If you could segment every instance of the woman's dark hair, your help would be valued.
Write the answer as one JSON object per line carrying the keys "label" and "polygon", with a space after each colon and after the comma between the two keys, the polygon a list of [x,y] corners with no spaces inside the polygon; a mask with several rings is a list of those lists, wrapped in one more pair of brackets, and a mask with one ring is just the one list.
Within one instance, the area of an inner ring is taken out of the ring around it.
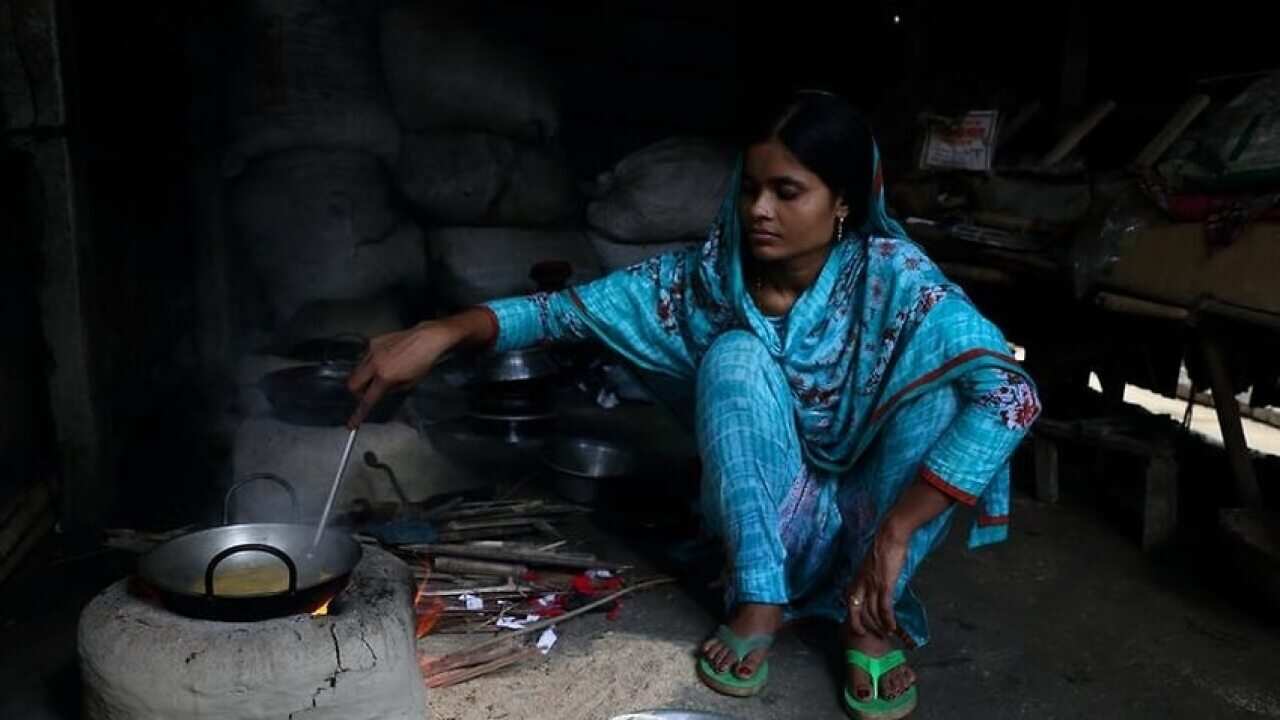
{"label": "woman's dark hair", "polygon": [[843,97],[822,91],[803,91],[795,94],[760,117],[750,128],[745,140],[748,145],[778,138],[802,164],[822,179],[825,184],[848,204],[854,228],[861,226],[866,219],[874,171],[872,164],[873,137],[869,126],[858,111]]}

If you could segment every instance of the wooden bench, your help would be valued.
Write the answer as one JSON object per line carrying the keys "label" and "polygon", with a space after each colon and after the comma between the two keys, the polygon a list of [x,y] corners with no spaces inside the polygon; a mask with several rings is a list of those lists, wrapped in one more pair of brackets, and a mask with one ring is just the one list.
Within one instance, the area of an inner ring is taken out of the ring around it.
{"label": "wooden bench", "polygon": [[1134,423],[1127,419],[1102,418],[1089,420],[1063,421],[1043,418],[1032,428],[1035,465],[1035,495],[1038,500],[1052,504],[1059,500],[1059,445],[1067,443],[1096,449],[1095,466],[1101,471],[1104,466],[1106,453],[1117,453],[1137,458],[1144,463],[1141,544],[1144,550],[1152,550],[1169,542],[1176,532],[1178,507],[1177,466],[1172,433],[1156,433],[1146,429],[1135,431]]}

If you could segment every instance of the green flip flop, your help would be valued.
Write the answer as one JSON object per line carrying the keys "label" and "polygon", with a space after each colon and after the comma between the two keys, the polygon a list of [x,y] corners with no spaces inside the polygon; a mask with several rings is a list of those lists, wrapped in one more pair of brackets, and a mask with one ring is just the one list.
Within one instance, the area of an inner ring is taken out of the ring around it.
{"label": "green flip flop", "polygon": [[773,634],[764,634],[754,635],[744,638],[737,636],[727,625],[721,625],[716,632],[716,638],[735,654],[736,660],[723,672],[717,671],[705,657],[700,657],[697,666],[698,677],[709,687],[720,693],[735,697],[749,697],[758,693],[764,686],[768,678],[768,659],[764,661],[749,678],[739,678],[734,671],[738,664],[752,652],[772,645],[774,638]]}
{"label": "green flip flop", "polygon": [[846,662],[859,667],[871,677],[872,697],[866,701],[858,700],[846,686],[844,690],[844,702],[846,713],[855,720],[899,720],[908,716],[915,710],[918,699],[918,691],[914,685],[897,697],[891,700],[879,698],[879,678],[907,662],[902,650],[895,650],[878,657],[872,657],[856,650],[846,650]]}

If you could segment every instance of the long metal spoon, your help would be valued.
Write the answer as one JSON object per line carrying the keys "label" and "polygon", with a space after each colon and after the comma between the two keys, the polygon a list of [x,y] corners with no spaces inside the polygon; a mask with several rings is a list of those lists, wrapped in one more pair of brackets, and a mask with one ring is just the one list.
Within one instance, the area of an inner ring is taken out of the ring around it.
{"label": "long metal spoon", "polygon": [[313,554],[319,544],[335,501],[357,434],[359,425],[350,430],[341,458],[340,463],[332,483],[330,491],[311,546],[311,550]]}

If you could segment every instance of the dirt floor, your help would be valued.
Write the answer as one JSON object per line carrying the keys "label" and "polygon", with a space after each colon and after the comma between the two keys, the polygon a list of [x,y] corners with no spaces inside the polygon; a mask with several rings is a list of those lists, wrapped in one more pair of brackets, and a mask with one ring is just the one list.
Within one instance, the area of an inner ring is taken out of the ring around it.
{"label": "dirt floor", "polygon": [[[1280,627],[1236,606],[1226,595],[1231,592],[1198,558],[1186,553],[1160,559],[1144,556],[1132,541],[1087,508],[1044,505],[1018,497],[1011,542],[973,552],[964,548],[964,532],[953,532],[948,544],[924,567],[917,588],[929,610],[934,641],[911,657],[921,676],[921,705],[916,718],[1280,718],[1280,667],[1273,660],[1280,647]],[[522,718],[528,720],[597,720],[625,712],[667,707],[716,711],[741,719],[841,717],[834,625],[810,624],[784,632],[774,653],[769,688],[749,701],[722,697],[700,685],[694,673],[693,649],[718,620],[708,594],[697,588],[656,589],[627,601],[620,619],[611,622],[598,615],[572,621],[561,630],[559,643],[545,659],[429,694],[435,720]]]}
{"label": "dirt floor", "polygon": [[[968,552],[960,531],[924,566],[917,587],[930,612],[934,642],[911,657],[921,675],[921,706],[916,718],[1280,718],[1280,629],[1271,615],[1239,605],[1210,547],[1184,547],[1160,558],[1143,555],[1124,528],[1083,504],[1048,506],[1018,496],[1011,541],[999,546]],[[697,682],[692,651],[718,620],[713,593],[693,579],[627,598],[617,621],[593,614],[569,622],[560,629],[560,641],[545,658],[455,687],[429,692],[434,719],[604,720],[626,711],[668,707],[714,710],[744,719],[841,717],[834,626],[818,624],[796,627],[782,634],[773,657],[771,684],[760,697],[744,701],[720,697]],[[0,622],[8,640],[0,647],[0,719],[65,720],[78,717],[73,625],[80,605],[129,566],[123,557],[93,557],[24,575],[2,595]],[[600,555],[643,564],[649,562],[616,537]]]}
{"label": "dirt floor", "polygon": [[[910,657],[921,677],[919,719],[1078,718],[1280,718],[1280,629],[1275,606],[1259,607],[1249,578],[1233,578],[1211,533],[1193,523],[1185,529],[1177,546],[1155,556],[1139,551],[1135,519],[1100,500],[1097,490],[1064,477],[1062,503],[1050,507],[1017,493],[1009,542],[972,552],[964,547],[967,522],[958,516],[949,540],[924,566],[915,586],[929,611],[933,642]],[[595,523],[593,548],[600,556],[637,565],[637,573],[676,572],[680,582],[628,597],[614,622],[597,613],[570,621],[559,629],[559,642],[545,657],[454,687],[428,692],[434,720],[604,720],[623,713],[663,707],[710,710],[741,719],[840,718],[840,665],[834,625],[809,624],[787,629],[774,649],[769,687],[749,701],[721,697],[701,685],[694,674],[694,649],[720,620],[716,591],[708,588],[709,574],[665,543],[622,536],[608,520]],[[80,607],[100,589],[130,570],[132,557],[69,545],[58,538],[0,591],[0,719],[71,720],[80,716],[75,651],[75,625]],[[643,429],[655,447],[673,428],[654,430],[652,419],[618,416],[613,421],[620,429]],[[447,650],[443,638],[432,637],[421,646],[433,655]],[[1206,496],[1215,497],[1213,474],[1206,476]]]}

